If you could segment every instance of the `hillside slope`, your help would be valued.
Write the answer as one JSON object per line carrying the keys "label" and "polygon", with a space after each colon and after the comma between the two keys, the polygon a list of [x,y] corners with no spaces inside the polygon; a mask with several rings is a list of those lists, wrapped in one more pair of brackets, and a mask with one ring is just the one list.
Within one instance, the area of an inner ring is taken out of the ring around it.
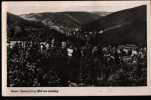
{"label": "hillside slope", "polygon": [[87,24],[83,27],[83,31],[95,31],[100,32],[101,30],[100,36],[99,34],[98,41],[100,41],[103,45],[107,45],[111,44],[113,45],[126,44],[134,44],[138,46],[145,46],[147,45],[146,41],[147,37],[147,31],[146,12],[146,6],[144,5],[142,6],[141,6],[133,8],[120,11],[113,13],[99,19],[94,21]]}
{"label": "hillside slope", "polygon": [[[8,41],[12,41],[16,40],[20,41],[25,40],[23,41],[27,40],[29,41],[35,39],[33,40],[40,41],[45,41],[50,37],[56,35],[57,35],[60,33],[55,30],[51,29],[50,29],[43,24],[42,22],[38,21],[34,22],[36,21],[31,21],[25,20],[16,15],[9,13],[7,13],[7,33]],[[57,37],[59,37],[58,35]]]}
{"label": "hillside slope", "polygon": [[114,27],[114,26],[123,24],[128,23],[139,21],[143,21],[146,20],[146,6],[144,5],[145,6],[141,6],[133,8],[120,11],[112,13],[104,17],[98,19],[89,23],[85,24],[85,27],[84,25],[83,30],[91,31],[102,30],[103,30],[110,27]]}

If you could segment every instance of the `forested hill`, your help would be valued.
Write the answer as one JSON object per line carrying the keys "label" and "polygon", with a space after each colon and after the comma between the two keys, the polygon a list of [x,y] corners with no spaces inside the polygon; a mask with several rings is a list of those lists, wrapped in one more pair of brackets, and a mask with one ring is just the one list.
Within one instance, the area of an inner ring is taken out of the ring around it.
{"label": "forested hill", "polygon": [[135,22],[145,21],[146,19],[146,6],[144,5],[142,6],[141,6],[129,9],[123,10],[116,12],[110,14],[104,17],[102,17],[96,20],[86,24],[83,26],[83,30],[88,31],[104,30],[104,29],[112,27],[119,25],[126,24],[130,23]]}
{"label": "forested hill", "polygon": [[30,41],[34,39],[38,41],[45,41],[49,40],[49,37],[55,37],[53,36],[60,37],[56,35],[60,35],[61,36],[60,32],[57,31],[53,29],[50,29],[41,22],[39,21],[30,21],[23,19],[16,15],[9,13],[7,13],[7,33],[8,41],[12,41],[16,40],[20,41],[24,40],[24,41],[26,40]]}
{"label": "forested hill", "polygon": [[104,17],[89,23],[84,26],[83,29],[85,31],[96,31],[101,34],[99,35],[101,36],[97,37],[100,42],[104,45],[113,45],[134,44],[138,46],[146,46],[147,44],[147,26],[146,6],[144,5],[142,6],[141,6],[133,8],[120,11],[112,13]]}

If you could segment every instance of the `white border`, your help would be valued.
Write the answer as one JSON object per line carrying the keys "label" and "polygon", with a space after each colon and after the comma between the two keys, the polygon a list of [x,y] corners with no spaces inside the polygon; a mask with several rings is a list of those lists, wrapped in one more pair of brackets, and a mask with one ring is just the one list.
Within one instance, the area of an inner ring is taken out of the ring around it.
{"label": "white border", "polygon": [[[150,1],[143,1],[143,3],[145,3],[147,6],[147,52],[147,85],[149,86],[135,87],[7,87],[6,83],[7,83],[7,63],[6,40],[7,39],[6,32],[6,12],[7,4],[12,3],[10,2],[2,2],[2,96],[106,96],[125,95],[151,95],[151,69],[150,65],[151,65],[150,59],[151,55],[151,38],[150,38],[151,36],[150,31],[151,33],[150,26],[150,21],[151,23],[150,16]],[[32,92],[28,93],[20,93],[22,92],[15,93],[9,92],[12,90],[56,90],[60,91],[58,93],[54,92],[44,93],[36,93]],[[125,4],[139,2],[137,1],[124,1]],[[105,2],[105,1],[98,1],[101,2]],[[80,1],[82,2],[80,3],[86,3],[84,2]],[[38,3],[39,2],[34,2],[36,3]],[[141,2],[142,2],[142,1],[138,1]],[[35,1],[31,1],[33,2]],[[110,2],[112,2],[111,0]]]}

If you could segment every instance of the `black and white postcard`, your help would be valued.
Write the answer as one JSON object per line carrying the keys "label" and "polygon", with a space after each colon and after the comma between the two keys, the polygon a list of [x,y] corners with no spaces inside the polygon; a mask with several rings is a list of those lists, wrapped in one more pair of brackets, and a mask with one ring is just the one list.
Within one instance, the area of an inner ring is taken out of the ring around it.
{"label": "black and white postcard", "polygon": [[89,96],[132,95],[151,95],[151,59],[150,61],[151,53],[148,51],[151,51],[150,16],[150,1],[144,1],[22,1],[18,2],[16,1],[2,2],[2,95],[5,96]]}

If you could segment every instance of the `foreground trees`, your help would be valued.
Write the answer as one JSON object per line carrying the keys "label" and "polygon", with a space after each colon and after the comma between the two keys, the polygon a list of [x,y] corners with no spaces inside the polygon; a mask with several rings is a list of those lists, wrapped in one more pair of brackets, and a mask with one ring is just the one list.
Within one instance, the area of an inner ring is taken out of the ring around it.
{"label": "foreground trees", "polygon": [[[147,55],[146,48],[138,48],[138,47],[127,49],[129,50],[125,51],[124,46],[113,47],[109,46],[108,47],[104,47],[100,45],[96,45],[94,46],[89,43],[82,47],[75,45],[71,45],[71,44],[64,48],[58,45],[51,46],[47,47],[46,45],[42,45],[38,42],[24,42],[24,44],[20,42],[15,44],[12,48],[8,45],[7,68],[8,81],[7,86],[12,87],[17,87],[48,86],[147,86]],[[72,56],[68,56],[67,50],[70,46],[73,51]]]}

